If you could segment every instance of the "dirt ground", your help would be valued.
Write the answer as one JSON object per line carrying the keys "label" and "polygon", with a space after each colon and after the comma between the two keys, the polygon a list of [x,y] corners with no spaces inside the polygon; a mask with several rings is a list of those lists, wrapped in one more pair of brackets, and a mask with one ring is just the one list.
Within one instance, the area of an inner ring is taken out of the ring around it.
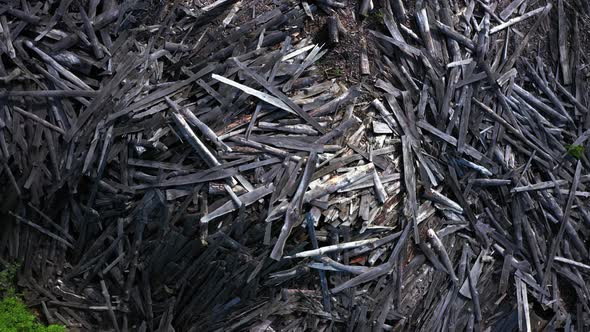
{"label": "dirt ground", "polygon": [[[347,31],[346,35],[340,34],[339,43],[335,44],[330,43],[328,36],[328,30],[327,23],[329,17],[321,12],[314,16],[314,21],[309,20],[306,24],[304,30],[307,35],[314,37],[314,42],[326,45],[329,51],[320,61],[319,65],[326,78],[338,78],[349,84],[357,84],[363,81],[374,82],[374,75],[370,75],[366,78],[361,77],[360,70],[360,64],[361,42],[363,38],[367,41],[369,59],[375,57],[377,52],[371,41],[372,37],[368,31],[372,29],[380,31],[382,27],[380,20],[378,7],[373,8],[369,13],[368,17],[363,17],[358,14],[358,1],[354,0],[345,0],[341,2],[346,3],[346,8],[338,10],[338,15],[342,24]],[[371,73],[375,72],[375,64],[370,62]]]}

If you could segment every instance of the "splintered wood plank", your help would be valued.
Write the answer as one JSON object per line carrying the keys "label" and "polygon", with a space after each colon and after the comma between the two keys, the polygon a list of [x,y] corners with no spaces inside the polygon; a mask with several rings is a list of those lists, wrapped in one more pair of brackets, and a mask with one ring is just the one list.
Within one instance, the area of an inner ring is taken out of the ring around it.
{"label": "splintered wood plank", "polygon": [[574,197],[579,184],[582,167],[581,161],[578,161],[576,165],[574,176],[564,211],[559,230],[557,234],[553,239],[550,252],[545,262],[545,269],[543,277],[543,287],[547,285],[548,279],[552,272],[551,272],[554,260],[558,249],[562,241],[568,224]]}
{"label": "splintered wood plank", "polygon": [[568,41],[569,21],[566,17],[563,0],[557,0],[558,30],[558,34],[559,56],[562,73],[562,78],[565,86],[572,84],[572,77],[571,77]]}

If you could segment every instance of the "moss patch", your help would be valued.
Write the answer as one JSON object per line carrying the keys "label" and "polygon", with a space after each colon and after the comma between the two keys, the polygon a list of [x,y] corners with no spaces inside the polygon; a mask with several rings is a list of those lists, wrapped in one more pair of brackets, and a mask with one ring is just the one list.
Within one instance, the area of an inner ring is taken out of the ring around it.
{"label": "moss patch", "polygon": [[19,266],[18,264],[8,264],[0,273],[0,295],[9,296],[16,296],[14,285],[16,281],[16,274],[18,270]]}
{"label": "moss patch", "polygon": [[4,296],[0,302],[0,332],[65,332],[65,327],[58,325],[45,326],[37,322],[35,315],[31,313],[16,293],[15,286],[16,276],[19,266],[16,264],[12,264],[5,267],[0,273],[0,296]]}
{"label": "moss patch", "polygon": [[585,149],[583,145],[567,145],[566,147],[568,155],[569,155],[579,160],[583,155]]}
{"label": "moss patch", "polygon": [[64,332],[65,330],[64,326],[55,325],[45,326],[37,322],[35,316],[30,312],[22,301],[17,296],[8,296],[0,301],[0,332]]}

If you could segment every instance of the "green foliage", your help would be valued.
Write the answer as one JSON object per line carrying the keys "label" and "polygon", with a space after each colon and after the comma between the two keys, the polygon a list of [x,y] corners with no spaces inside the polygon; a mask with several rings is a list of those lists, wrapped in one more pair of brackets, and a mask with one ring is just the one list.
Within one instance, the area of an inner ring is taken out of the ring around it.
{"label": "green foliage", "polygon": [[582,157],[584,153],[584,149],[585,149],[583,145],[566,145],[567,153],[574,158],[579,160]]}
{"label": "green foliage", "polygon": [[15,290],[14,286],[16,279],[16,274],[19,268],[19,265],[15,263],[6,266],[0,273],[0,294],[8,296],[15,296]]}
{"label": "green foliage", "polygon": [[64,332],[65,330],[64,326],[55,325],[45,326],[37,322],[35,316],[30,312],[22,301],[18,297],[12,296],[8,296],[0,301],[0,332]]}
{"label": "green foliage", "polygon": [[19,264],[8,264],[0,273],[0,296],[4,296],[0,301],[0,332],[64,332],[66,327],[55,325],[45,326],[37,322],[35,315],[31,313],[16,293],[15,285],[17,272],[19,268]]}

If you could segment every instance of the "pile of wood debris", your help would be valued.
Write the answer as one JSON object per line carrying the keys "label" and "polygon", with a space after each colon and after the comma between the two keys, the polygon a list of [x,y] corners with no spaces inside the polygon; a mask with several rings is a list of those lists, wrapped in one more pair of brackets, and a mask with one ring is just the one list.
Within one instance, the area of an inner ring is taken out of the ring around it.
{"label": "pile of wood debris", "polygon": [[[587,56],[583,49],[583,32],[590,10],[586,2],[561,0],[545,2],[522,0],[490,2],[484,0],[388,1],[304,1],[224,0],[190,5],[141,1],[92,0],[28,1],[2,1],[0,8],[0,232],[0,264],[20,261],[19,284],[28,301],[47,322],[64,324],[72,330],[145,331],[218,331],[437,330],[537,331],[544,330],[587,331],[590,322],[588,237],[590,230],[588,153],[582,148],[590,135]],[[320,59],[344,38],[358,38],[360,83],[353,85],[322,75]],[[551,29],[554,57],[523,57],[532,39]],[[303,31],[304,22],[326,16],[327,45]],[[341,22],[346,14],[363,27],[361,36],[350,36]]]}

